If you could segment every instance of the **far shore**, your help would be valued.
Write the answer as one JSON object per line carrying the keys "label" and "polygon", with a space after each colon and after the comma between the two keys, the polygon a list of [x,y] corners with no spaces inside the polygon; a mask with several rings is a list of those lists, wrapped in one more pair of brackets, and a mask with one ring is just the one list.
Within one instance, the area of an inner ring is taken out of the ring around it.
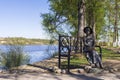
{"label": "far shore", "polygon": [[[46,45],[50,44],[50,40],[48,39],[38,39],[32,38],[34,39],[29,38],[17,37],[10,37],[6,38],[0,38],[0,43],[1,45],[8,44],[17,44],[30,45]],[[54,41],[53,44],[57,44],[57,41]]]}

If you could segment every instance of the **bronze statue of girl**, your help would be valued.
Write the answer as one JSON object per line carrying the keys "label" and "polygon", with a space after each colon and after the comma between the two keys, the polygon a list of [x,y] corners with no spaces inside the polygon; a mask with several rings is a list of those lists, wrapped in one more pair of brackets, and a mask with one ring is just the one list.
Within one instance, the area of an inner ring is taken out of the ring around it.
{"label": "bronze statue of girl", "polygon": [[90,65],[95,64],[96,68],[97,67],[103,68],[101,59],[98,53],[95,49],[95,41],[93,35],[93,30],[89,27],[85,27],[84,30],[84,34],[85,32],[86,36],[84,36],[83,41],[84,45],[83,50],[84,53],[86,58],[90,64]]}

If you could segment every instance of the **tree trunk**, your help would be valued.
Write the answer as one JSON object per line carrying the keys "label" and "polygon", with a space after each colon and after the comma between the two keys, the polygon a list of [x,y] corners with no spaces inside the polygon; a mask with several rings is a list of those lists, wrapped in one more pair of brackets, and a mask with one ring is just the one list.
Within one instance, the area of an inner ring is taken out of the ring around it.
{"label": "tree trunk", "polygon": [[96,28],[95,19],[95,15],[93,13],[92,25],[93,35],[95,43],[96,41],[96,33],[95,26]]}
{"label": "tree trunk", "polygon": [[77,44],[76,45],[77,49],[81,50],[79,51],[82,52],[82,39],[84,32],[83,34],[83,30],[85,25],[85,0],[82,0],[78,2],[78,27],[77,40]]}
{"label": "tree trunk", "polygon": [[83,31],[85,24],[84,26],[85,22],[85,18],[84,20],[85,16],[85,2],[86,1],[82,0],[78,2],[78,32],[77,37],[83,37]]}
{"label": "tree trunk", "polygon": [[118,22],[118,7],[117,0],[115,0],[115,17],[114,30],[113,43],[113,47],[117,47],[118,45],[118,30],[117,26]]}

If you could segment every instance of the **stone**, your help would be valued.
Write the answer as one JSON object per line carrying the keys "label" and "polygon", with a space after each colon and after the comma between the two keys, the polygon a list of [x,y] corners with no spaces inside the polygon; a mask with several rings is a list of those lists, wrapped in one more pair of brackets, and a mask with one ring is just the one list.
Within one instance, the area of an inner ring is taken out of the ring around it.
{"label": "stone", "polygon": [[85,73],[85,70],[83,69],[78,69],[78,73]]}
{"label": "stone", "polygon": [[103,70],[98,68],[91,68],[88,73],[99,73],[103,72]]}
{"label": "stone", "polygon": [[60,69],[56,66],[54,66],[53,69]]}
{"label": "stone", "polygon": [[108,70],[104,70],[103,72],[104,74],[108,74],[110,72]]}
{"label": "stone", "polygon": [[53,67],[51,67],[50,66],[49,71],[54,72]]}
{"label": "stone", "polygon": [[86,72],[90,72],[88,71],[93,67],[89,66],[85,66],[84,69]]}
{"label": "stone", "polygon": [[59,73],[60,74],[61,73],[61,69],[57,69],[56,68],[55,73]]}
{"label": "stone", "polygon": [[52,70],[50,71],[56,72],[59,68],[56,66],[52,67]]}
{"label": "stone", "polygon": [[61,72],[61,73],[66,74],[67,72],[64,68]]}
{"label": "stone", "polygon": [[113,71],[117,72],[119,70],[117,68],[113,68]]}
{"label": "stone", "polygon": [[55,66],[51,68],[51,72],[52,71],[56,73],[61,73],[62,72],[61,69],[60,69],[56,66]]}
{"label": "stone", "polygon": [[114,73],[114,70],[113,69],[109,69],[110,74],[111,73]]}

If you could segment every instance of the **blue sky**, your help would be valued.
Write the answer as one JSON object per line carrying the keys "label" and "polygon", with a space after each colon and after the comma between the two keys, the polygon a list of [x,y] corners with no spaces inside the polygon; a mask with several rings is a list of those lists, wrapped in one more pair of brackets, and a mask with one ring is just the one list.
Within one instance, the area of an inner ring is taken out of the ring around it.
{"label": "blue sky", "polygon": [[43,31],[41,22],[42,20],[42,18],[40,16],[41,13],[45,13],[49,12],[49,4],[47,0],[0,0],[0,37],[17,37],[34,38],[39,38],[44,39],[42,38],[47,38],[47,35],[45,31]]}

